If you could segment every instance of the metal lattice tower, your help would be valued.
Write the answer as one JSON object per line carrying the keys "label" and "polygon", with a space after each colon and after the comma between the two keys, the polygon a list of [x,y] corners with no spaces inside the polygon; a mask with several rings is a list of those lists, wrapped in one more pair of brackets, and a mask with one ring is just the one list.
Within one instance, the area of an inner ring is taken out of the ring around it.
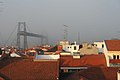
{"label": "metal lattice tower", "polygon": [[66,25],[63,26],[65,27],[64,34],[64,40],[67,40],[68,38],[68,26]]}

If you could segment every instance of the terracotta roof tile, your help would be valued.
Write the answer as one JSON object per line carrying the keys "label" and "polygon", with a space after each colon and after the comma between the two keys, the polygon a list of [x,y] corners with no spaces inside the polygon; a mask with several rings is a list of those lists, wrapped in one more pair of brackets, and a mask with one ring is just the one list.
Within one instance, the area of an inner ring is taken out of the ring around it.
{"label": "terracotta roof tile", "polygon": [[120,40],[105,40],[105,41],[108,51],[120,51]]}
{"label": "terracotta roof tile", "polygon": [[100,67],[106,66],[106,60],[104,55],[103,54],[100,54],[96,55],[86,55],[82,57],[79,59],[74,59],[73,56],[61,56],[60,61],[60,66],[63,67],[73,67],[86,66],[102,66]]}
{"label": "terracotta roof tile", "polygon": [[[7,65],[0,69],[0,72],[6,76],[13,80],[57,80],[57,79],[59,76],[59,61],[49,61],[37,62],[39,61],[35,62],[34,62],[28,59],[24,60],[22,60],[15,62],[12,63]],[[13,59],[9,59],[10,61]]]}
{"label": "terracotta roof tile", "polygon": [[92,67],[90,68],[86,69],[88,70],[83,70],[78,72],[64,73],[61,74],[61,80],[117,80],[117,74],[118,68],[104,68],[96,67]]}

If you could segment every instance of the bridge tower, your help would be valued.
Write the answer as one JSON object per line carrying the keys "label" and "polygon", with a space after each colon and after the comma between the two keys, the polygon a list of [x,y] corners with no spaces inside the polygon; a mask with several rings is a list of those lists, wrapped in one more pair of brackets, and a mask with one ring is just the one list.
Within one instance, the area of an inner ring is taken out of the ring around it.
{"label": "bridge tower", "polygon": [[20,47],[21,41],[20,40],[20,36],[23,36],[24,38],[24,43],[23,41],[24,45],[24,48],[23,46],[24,50],[27,48],[28,48],[27,37],[28,36],[32,37],[36,37],[41,38],[41,46],[43,43],[45,39],[47,43],[47,37],[46,36],[33,33],[27,32],[26,27],[26,23],[24,22],[19,22],[18,25],[17,39],[17,45],[18,49],[22,48]]}
{"label": "bridge tower", "polygon": [[[18,27],[17,40],[17,45],[19,50],[20,48],[20,42],[21,44],[20,38],[21,34],[19,33],[23,32],[26,33],[26,23],[24,22],[18,22]],[[25,50],[28,46],[27,41],[27,35],[26,34],[22,35],[24,36],[24,47],[23,47]],[[23,27],[23,31],[22,29]]]}

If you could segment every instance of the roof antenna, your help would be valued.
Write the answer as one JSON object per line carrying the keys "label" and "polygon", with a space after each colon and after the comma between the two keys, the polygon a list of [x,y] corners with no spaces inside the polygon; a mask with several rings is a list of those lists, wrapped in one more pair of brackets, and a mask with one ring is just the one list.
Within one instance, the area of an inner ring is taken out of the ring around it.
{"label": "roof antenna", "polygon": [[64,25],[65,29],[64,30],[64,40],[66,40],[67,42],[68,36],[68,26],[66,25]]}
{"label": "roof antenna", "polygon": [[80,44],[80,33],[78,31],[78,44]]}

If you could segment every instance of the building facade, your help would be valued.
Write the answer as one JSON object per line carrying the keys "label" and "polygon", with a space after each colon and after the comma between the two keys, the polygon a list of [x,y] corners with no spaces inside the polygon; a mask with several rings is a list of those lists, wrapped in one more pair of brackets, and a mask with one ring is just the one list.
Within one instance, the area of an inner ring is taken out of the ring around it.
{"label": "building facade", "polygon": [[94,47],[95,45],[98,49],[98,52],[101,53],[103,53],[104,43],[103,41],[99,42],[94,42]]}
{"label": "building facade", "polygon": [[104,53],[106,57],[108,67],[115,66],[116,66],[120,67],[120,40],[104,40]]}
{"label": "building facade", "polygon": [[76,42],[73,43],[68,45],[63,45],[63,50],[64,50],[71,53],[71,55],[75,55],[79,53],[79,44],[78,46]]}

